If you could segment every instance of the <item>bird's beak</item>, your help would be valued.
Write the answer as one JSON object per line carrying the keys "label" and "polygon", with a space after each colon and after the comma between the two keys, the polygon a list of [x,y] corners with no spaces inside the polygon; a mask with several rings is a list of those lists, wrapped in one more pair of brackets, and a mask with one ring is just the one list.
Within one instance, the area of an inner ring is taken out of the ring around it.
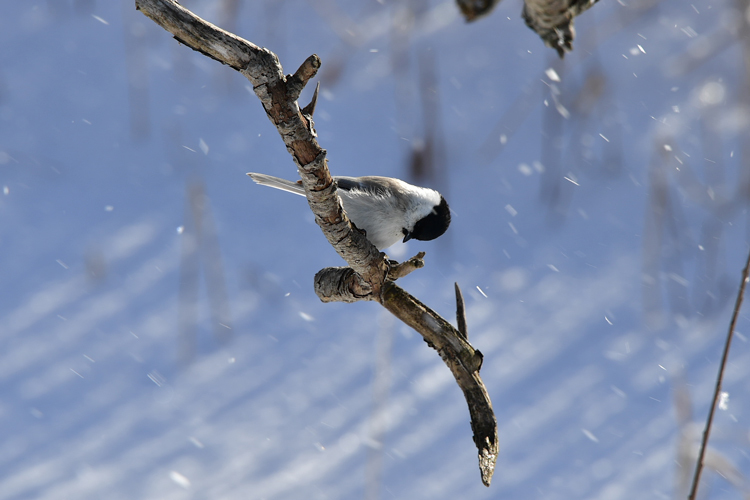
{"label": "bird's beak", "polygon": [[407,233],[402,241],[404,243],[405,243],[411,239],[412,239],[412,233]]}

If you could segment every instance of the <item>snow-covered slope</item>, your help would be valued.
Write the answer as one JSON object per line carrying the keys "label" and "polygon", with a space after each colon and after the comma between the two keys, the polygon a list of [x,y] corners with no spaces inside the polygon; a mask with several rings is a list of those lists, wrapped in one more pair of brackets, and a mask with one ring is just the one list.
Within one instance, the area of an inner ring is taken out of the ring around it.
{"label": "snow-covered slope", "polygon": [[[459,282],[467,299],[470,340],[486,356],[482,372],[498,417],[501,451],[491,488],[481,486],[465,402],[448,369],[420,337],[373,304],[321,304],[312,292],[312,277],[321,267],[341,264],[313,222],[304,200],[255,186],[243,173],[256,170],[293,179],[296,169],[243,78],[179,44],[135,9],[132,2],[74,1],[9,3],[0,9],[0,264],[0,499],[241,499],[458,498],[595,499],[671,498],[679,492],[678,477],[693,464],[680,462],[679,445],[694,450],[707,409],[747,245],[745,203],[735,191],[748,122],[739,96],[741,45],[733,44],[704,60],[712,42],[736,28],[734,3],[665,1],[651,9],[602,1],[577,20],[579,37],[563,66],[521,22],[518,3],[503,3],[485,20],[466,26],[451,2],[433,2],[412,33],[407,75],[393,76],[389,25],[401,7],[379,4],[347,13],[362,23],[361,46],[348,46],[335,36],[337,24],[316,2],[242,2],[235,28],[238,34],[277,52],[289,73],[312,52],[320,54],[325,67],[342,61],[340,81],[323,85],[315,122],[334,174],[408,176],[402,159],[419,131],[420,95],[409,85],[426,59],[436,62],[444,172],[435,180],[454,210],[451,230],[437,241],[402,244],[388,253],[401,258],[425,249],[428,266],[402,280],[401,285],[449,319],[454,319],[453,281]],[[743,314],[724,385],[730,399],[715,421],[711,463],[732,479],[750,474],[748,435],[750,357]],[[742,499],[741,488],[708,471],[707,498]],[[203,189],[201,244],[193,248],[196,230],[187,192]],[[218,326],[208,304],[225,289],[230,323]],[[194,1],[184,4],[217,23],[222,2]],[[584,82],[594,74],[604,95],[588,112]],[[562,134],[558,165],[549,161],[544,134]],[[184,321],[196,315],[194,358],[180,358],[191,342]],[[673,402],[675,387],[692,396],[695,412]],[[527,90],[531,104],[505,116]],[[219,254],[224,284],[215,285]]]}

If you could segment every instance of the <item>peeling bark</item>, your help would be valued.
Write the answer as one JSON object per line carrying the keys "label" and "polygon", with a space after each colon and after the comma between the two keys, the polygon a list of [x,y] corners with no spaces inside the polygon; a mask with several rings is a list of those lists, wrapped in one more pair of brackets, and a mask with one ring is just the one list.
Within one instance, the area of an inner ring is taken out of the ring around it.
{"label": "peeling bark", "polygon": [[277,56],[271,52],[202,20],[173,0],[135,0],[136,7],[185,45],[242,73],[251,83],[269,118],[275,126],[296,164],[308,202],[318,224],[329,242],[350,267],[323,269],[316,274],[314,284],[316,294],[324,302],[338,301],[351,302],[366,300],[379,302],[396,316],[421,334],[430,346],[436,349],[455,377],[467,400],[483,483],[489,487],[498,452],[497,426],[489,397],[479,375],[483,355],[468,343],[466,336],[451,326],[447,321],[392,282],[423,266],[423,253],[401,264],[394,264],[371,244],[364,235],[352,225],[343,209],[327,165],[326,152],[318,143],[312,120],[317,96],[316,92],[311,103],[301,109],[297,101],[306,84],[314,77],[322,63],[316,54],[308,57],[293,75],[285,76]]}

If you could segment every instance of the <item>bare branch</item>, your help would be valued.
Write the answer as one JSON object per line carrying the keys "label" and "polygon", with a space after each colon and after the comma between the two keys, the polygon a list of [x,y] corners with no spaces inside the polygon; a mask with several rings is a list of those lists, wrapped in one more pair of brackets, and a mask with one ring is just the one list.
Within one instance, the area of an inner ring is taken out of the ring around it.
{"label": "bare branch", "polygon": [[425,252],[419,252],[418,254],[410,259],[399,264],[394,261],[391,262],[391,268],[388,274],[388,279],[394,281],[407,275],[416,270],[424,267],[424,260]]}
{"label": "bare branch", "polygon": [[[388,265],[384,257],[360,232],[354,230],[341,206],[327,164],[325,151],[318,144],[310,122],[302,114],[296,100],[305,84],[315,73],[320,66],[320,59],[315,55],[310,56],[292,77],[286,78],[279,60],[272,52],[225,31],[205,21],[172,0],[136,0],[136,7],[186,45],[240,71],[251,83],[269,118],[277,128],[288,150],[295,160],[309,204],[318,224],[334,248],[365,281],[371,284],[371,293],[376,301],[387,273]],[[351,295],[357,296],[363,290],[358,287]]]}
{"label": "bare branch", "polygon": [[458,330],[461,334],[464,339],[468,342],[468,334],[464,299],[460,288],[457,282],[454,283],[456,298],[457,311],[456,313]]}
{"label": "bare branch", "polygon": [[319,69],[322,61],[315,55],[308,57],[293,75],[286,76],[275,54],[204,21],[172,0],[136,0],[136,7],[186,45],[239,71],[250,81],[269,118],[276,127],[297,166],[310,208],[328,241],[350,267],[323,269],[315,275],[315,292],[323,302],[375,300],[421,334],[430,346],[434,347],[451,370],[464,393],[469,407],[475,443],[479,451],[480,469],[483,483],[489,487],[498,452],[496,421],[488,395],[478,373],[482,363],[482,354],[468,343],[463,336],[446,321],[392,282],[423,265],[423,253],[402,264],[394,265],[367,240],[366,236],[352,225],[343,209],[327,165],[326,152],[317,142],[312,117],[317,97],[317,89],[310,104],[301,111],[297,101],[304,87]]}
{"label": "bare branch", "polygon": [[320,87],[320,82],[317,82],[315,90],[313,96],[309,104],[302,109],[302,113],[309,119],[311,120],[314,114]]}
{"label": "bare branch", "polygon": [[[287,87],[289,91],[289,97],[295,101],[298,99],[301,92],[310,79],[311,79],[316,75],[319,68],[320,68],[321,62],[317,55],[310,55],[303,63],[293,75],[287,79]],[[316,90],[316,98],[317,96],[317,88]]]}
{"label": "bare branch", "polygon": [[[344,302],[353,302],[363,300],[376,300],[371,291],[371,286],[358,275],[353,269],[346,267],[338,267],[336,268],[326,268],[318,272],[315,276],[314,285],[316,293],[323,303],[337,301]],[[424,252],[420,252],[409,260],[400,263],[393,261],[389,261],[390,267],[386,278],[391,282],[406,276],[416,270],[424,267]]]}
{"label": "bare branch", "polygon": [[688,497],[689,500],[695,500],[704,463],[705,454],[714,416],[720,397],[724,373],[735,328],[743,300],[746,286],[749,279],[750,271],[750,254],[749,252],[746,264],[742,273],[742,278],[728,332],[720,365],[712,403],[705,428],[697,461],[690,493]]}
{"label": "bare branch", "polygon": [[274,57],[272,53],[226,31],[222,30],[210,23],[200,18],[174,1],[146,0],[136,0],[136,9],[140,10],[147,16],[167,31],[173,34],[177,40],[191,48],[235,69],[240,72],[255,60]]}
{"label": "bare branch", "polygon": [[436,313],[392,282],[386,282],[383,291],[383,306],[402,321],[422,334],[426,342],[437,351],[452,373],[464,393],[471,416],[471,426],[474,434],[473,438],[479,452],[479,464],[483,483],[488,487],[493,474],[498,452],[497,426],[490,399],[479,375],[483,359],[481,352],[473,348],[456,329]]}
{"label": "bare branch", "polygon": [[357,273],[351,267],[340,267],[332,268],[328,267],[317,272],[314,279],[314,289],[316,294],[322,302],[343,302],[350,303],[363,300],[374,300],[372,292],[372,287]]}

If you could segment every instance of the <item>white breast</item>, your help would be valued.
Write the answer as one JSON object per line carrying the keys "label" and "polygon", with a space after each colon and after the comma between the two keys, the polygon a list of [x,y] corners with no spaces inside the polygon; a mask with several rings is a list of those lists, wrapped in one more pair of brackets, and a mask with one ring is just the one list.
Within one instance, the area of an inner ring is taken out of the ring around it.
{"label": "white breast", "polygon": [[398,217],[393,215],[402,212],[393,196],[374,197],[370,194],[364,194],[358,191],[350,191],[338,190],[344,208],[351,221],[360,229],[364,230],[369,241],[380,250],[387,248],[399,241],[404,237],[402,230],[405,226],[407,221],[402,217]]}

